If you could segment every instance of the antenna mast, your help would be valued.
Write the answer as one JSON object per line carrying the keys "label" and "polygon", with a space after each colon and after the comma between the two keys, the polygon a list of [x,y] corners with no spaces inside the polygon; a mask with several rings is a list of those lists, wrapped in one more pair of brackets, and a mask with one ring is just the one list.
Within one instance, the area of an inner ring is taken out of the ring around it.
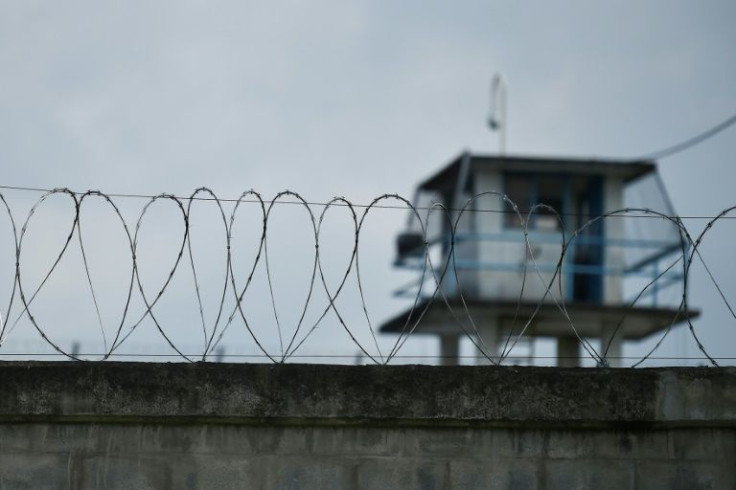
{"label": "antenna mast", "polygon": [[491,83],[490,100],[490,110],[488,120],[488,124],[491,130],[499,132],[499,152],[501,155],[505,154],[506,144],[506,136],[507,116],[506,112],[507,92],[507,88],[505,80],[502,75],[497,73],[494,76]]}

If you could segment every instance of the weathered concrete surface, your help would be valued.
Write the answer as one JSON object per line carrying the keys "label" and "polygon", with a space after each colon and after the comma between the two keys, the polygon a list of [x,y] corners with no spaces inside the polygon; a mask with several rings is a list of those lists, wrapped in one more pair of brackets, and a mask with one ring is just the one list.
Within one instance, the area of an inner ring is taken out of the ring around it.
{"label": "weathered concrete surface", "polygon": [[378,367],[291,365],[64,363],[0,363],[0,489],[75,488],[555,488],[736,488],[736,368],[609,370],[585,369],[402,366]]}
{"label": "weathered concrete surface", "polygon": [[631,430],[551,430],[539,429],[402,427],[404,428],[303,426],[112,424],[0,424],[0,489],[76,488],[81,489],[148,489],[323,488],[528,489],[665,489],[735,489],[734,466],[736,452],[734,431],[713,429]]}
{"label": "weathered concrete surface", "polygon": [[736,425],[736,368],[620,369],[578,369],[491,367],[370,366],[230,364],[194,364],[30,362],[0,363],[0,420],[49,421],[142,421],[153,419],[174,422],[197,419],[209,422],[242,422],[267,420],[273,423],[310,420],[333,424],[360,424],[371,423],[453,425],[537,424],[570,427],[634,424]]}

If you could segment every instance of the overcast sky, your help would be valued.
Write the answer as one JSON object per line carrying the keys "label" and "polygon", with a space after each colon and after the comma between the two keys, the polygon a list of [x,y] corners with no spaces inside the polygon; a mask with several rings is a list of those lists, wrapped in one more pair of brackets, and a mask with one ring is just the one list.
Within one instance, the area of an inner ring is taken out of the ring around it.
{"label": "overcast sky", "polygon": [[[387,192],[411,196],[414,184],[464,150],[491,154],[498,150],[497,136],[486,129],[491,75],[501,71],[508,82],[508,153],[526,155],[632,157],[670,146],[736,113],[736,3],[731,1],[511,2],[406,2],[372,1],[330,2],[146,1],[0,1],[0,157],[3,185],[145,194],[167,192],[187,194],[204,185],[226,198],[252,188],[268,197],[289,188],[314,201],[341,195],[360,203]],[[693,149],[660,162],[661,173],[677,212],[683,215],[713,215],[736,202],[735,128]],[[704,282],[691,285],[693,300],[706,311],[708,349],[733,356],[736,321]],[[724,222],[705,250],[727,295],[735,301],[734,262],[730,258],[736,231]],[[385,221],[386,255],[375,262],[389,271],[393,235],[404,216]],[[685,223],[696,235],[705,222],[691,219]]]}

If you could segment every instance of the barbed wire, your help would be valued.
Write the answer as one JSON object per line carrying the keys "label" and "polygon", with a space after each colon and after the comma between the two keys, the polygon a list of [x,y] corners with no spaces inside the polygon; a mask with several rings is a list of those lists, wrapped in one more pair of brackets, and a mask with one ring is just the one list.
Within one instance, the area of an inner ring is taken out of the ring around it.
{"label": "barbed wire", "polygon": [[[610,352],[614,341],[621,338],[626,319],[638,306],[642,298],[666,280],[675,270],[681,270],[682,291],[668,323],[649,352],[631,364],[636,367],[649,359],[665,359],[654,355],[675,325],[685,321],[697,347],[712,366],[729,357],[709,356],[691,320],[687,286],[693,263],[700,262],[732,317],[736,320],[735,310],[700,253],[704,239],[719,221],[735,217],[736,205],[711,217],[699,234],[691,235],[679,216],[671,216],[644,208],[624,208],[589,219],[576,230],[566,230],[560,212],[545,204],[536,204],[525,214],[507,195],[490,191],[473,196],[460,208],[454,209],[438,204],[419,208],[398,194],[383,194],[366,205],[353,204],[342,196],[323,203],[309,202],[296,192],[284,191],[267,201],[256,191],[246,191],[237,199],[219,199],[211,189],[201,187],[185,198],[169,194],[152,195],[106,194],[99,191],[76,192],[63,188],[49,190],[0,186],[0,189],[42,192],[22,221],[18,221],[4,194],[0,195],[12,231],[15,267],[7,307],[0,314],[0,356],[17,354],[3,352],[2,346],[23,319],[27,319],[46,344],[58,354],[77,361],[94,355],[102,360],[129,355],[118,351],[145,320],[150,320],[174,356],[189,362],[210,360],[234,323],[241,322],[258,353],[234,357],[266,359],[278,363],[307,356],[299,352],[330,315],[366,360],[381,365],[403,358],[423,358],[401,354],[409,337],[422,330],[433,308],[446,312],[453,334],[468,339],[486,361],[498,365],[520,357],[514,353],[522,341],[529,338],[543,308],[552,308],[585,352],[585,358],[605,367],[611,359],[632,360]],[[563,289],[563,278],[572,267],[572,250],[607,219],[646,217],[665,222],[675,231],[677,242],[669,262],[652,276],[630,302],[623,304],[620,317],[596,350],[571,313],[569,299]],[[525,257],[518,269],[519,288],[510,331],[497,350],[484,339],[483,326],[472,312],[470,291],[464,291],[462,258],[457,251],[464,242],[463,217],[476,210],[477,202],[490,198],[497,200],[518,221],[518,241]],[[410,256],[418,271],[416,293],[389,349],[382,349],[367,301],[361,266],[361,238],[372,210],[389,208],[408,211],[418,224],[418,246]],[[81,354],[64,350],[34,314],[35,302],[73,246],[75,237],[104,353]],[[306,300],[295,307],[299,314],[289,335],[279,313],[283,307],[276,299],[269,247],[269,221],[276,206],[286,203],[296,205],[305,211],[313,246]],[[83,230],[85,203],[94,198],[110,208],[124,237],[124,247],[131,263],[120,320],[109,333],[98,300],[99,285],[95,284]],[[214,202],[225,239],[223,279],[215,308],[214,320],[208,323],[192,241],[192,212],[197,202]],[[67,198],[74,212],[64,234],[65,239],[37,286],[29,288],[24,275],[23,249],[27,246],[27,232],[35,214],[53,195]],[[140,238],[145,220],[156,203],[170,203],[178,216],[178,237],[175,241],[172,265],[159,288],[147,288],[140,272]],[[156,307],[169,292],[176,272],[186,266],[191,271],[194,297],[202,336],[202,351],[195,355],[179,347],[169,331],[170,325],[159,317]],[[352,241],[348,262],[335,289],[328,285],[320,246],[327,211],[337,207],[349,210]],[[251,231],[258,242],[252,263],[240,278],[233,267],[233,230],[242,203],[257,203],[261,224]],[[261,263],[266,277],[266,289],[279,349],[268,348],[270,340],[254,328],[244,299],[253,286],[255,273]],[[539,260],[530,226],[538,215],[554,216],[559,229],[559,256],[549,271]],[[348,318],[338,299],[348,288],[349,279],[355,283],[368,340]],[[115,199],[135,197],[146,200],[132,227],[126,219]],[[320,290],[326,299],[315,321],[307,321],[307,312]],[[529,303],[527,292],[534,286],[541,289],[528,315],[522,312],[522,305]],[[439,218],[443,239],[432,238],[431,220]],[[143,311],[131,317],[134,297],[143,303]],[[439,244],[441,254],[432,254],[431,249]],[[546,357],[529,355],[524,359],[542,359]]]}

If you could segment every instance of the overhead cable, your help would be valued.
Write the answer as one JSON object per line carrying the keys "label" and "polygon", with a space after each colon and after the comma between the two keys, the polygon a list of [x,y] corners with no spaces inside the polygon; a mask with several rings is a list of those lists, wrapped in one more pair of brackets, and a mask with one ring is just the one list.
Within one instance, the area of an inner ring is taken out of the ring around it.
{"label": "overhead cable", "polygon": [[633,160],[659,160],[687,150],[709,139],[736,123],[736,113],[729,118],[707,130],[695,136],[677,144],[661,150],[657,151],[636,158]]}

